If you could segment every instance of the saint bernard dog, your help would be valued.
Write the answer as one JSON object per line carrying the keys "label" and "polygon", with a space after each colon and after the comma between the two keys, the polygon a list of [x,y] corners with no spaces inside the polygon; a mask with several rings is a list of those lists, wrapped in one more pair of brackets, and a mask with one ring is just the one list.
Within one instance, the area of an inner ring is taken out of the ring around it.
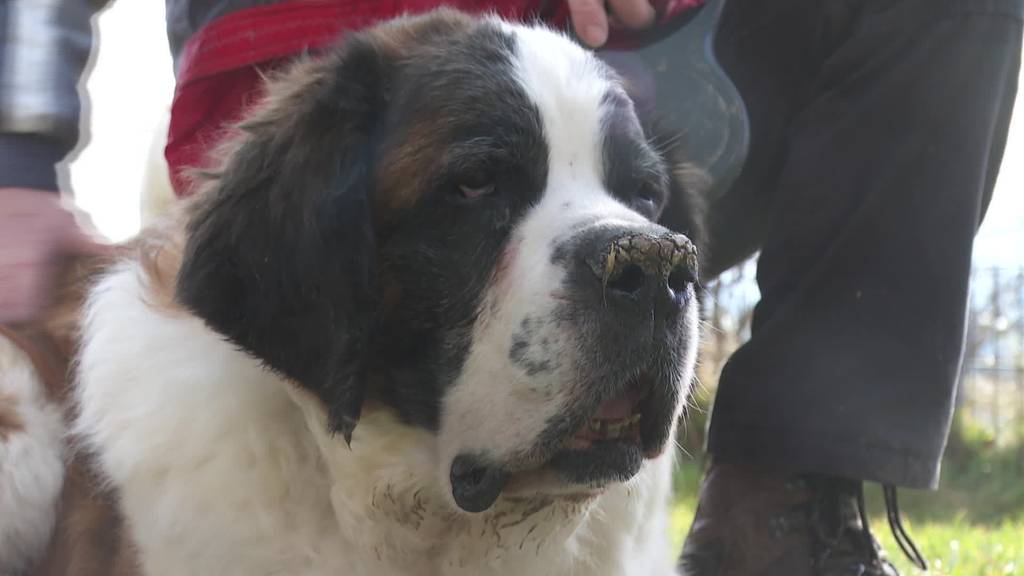
{"label": "saint bernard dog", "polygon": [[[689,391],[698,340],[697,280],[700,209],[673,138],[659,139],[639,120],[621,76],[559,32],[444,10],[377,25],[267,80],[265,99],[230,132],[193,197],[110,257],[82,264],[51,336],[74,340],[71,383],[48,394],[7,339],[0,353],[0,559],[15,573],[150,575],[674,575],[676,553],[669,545],[669,502],[676,426]],[[58,403],[66,407],[66,442]]]}

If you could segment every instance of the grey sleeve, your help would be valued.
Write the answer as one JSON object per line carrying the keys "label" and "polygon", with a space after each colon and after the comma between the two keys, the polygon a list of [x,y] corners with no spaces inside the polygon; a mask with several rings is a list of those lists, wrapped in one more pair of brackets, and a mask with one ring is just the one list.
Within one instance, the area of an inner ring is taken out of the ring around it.
{"label": "grey sleeve", "polygon": [[76,87],[88,61],[92,42],[91,17],[106,1],[97,0],[3,0],[0,4],[0,187],[26,187],[57,190],[55,166],[74,146],[79,138],[79,119],[82,107]]}

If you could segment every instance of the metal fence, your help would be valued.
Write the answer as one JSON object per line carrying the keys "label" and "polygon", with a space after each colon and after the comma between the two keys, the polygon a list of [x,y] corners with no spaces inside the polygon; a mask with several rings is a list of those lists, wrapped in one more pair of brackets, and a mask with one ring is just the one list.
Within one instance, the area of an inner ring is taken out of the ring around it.
{"label": "metal fence", "polygon": [[[1006,443],[1024,439],[1024,268],[996,268],[986,267],[973,270],[965,352],[957,401],[960,415],[990,434],[993,442]],[[705,310],[706,326],[702,359],[699,376],[706,389],[714,389],[722,366],[732,351],[748,338],[753,308],[759,296],[755,280],[755,264],[751,261],[725,274],[707,287],[709,293]]]}
{"label": "metal fence", "polygon": [[1024,438],[1024,269],[990,268],[978,268],[972,274],[972,291],[964,360],[958,404],[963,415],[989,431],[997,443]]}

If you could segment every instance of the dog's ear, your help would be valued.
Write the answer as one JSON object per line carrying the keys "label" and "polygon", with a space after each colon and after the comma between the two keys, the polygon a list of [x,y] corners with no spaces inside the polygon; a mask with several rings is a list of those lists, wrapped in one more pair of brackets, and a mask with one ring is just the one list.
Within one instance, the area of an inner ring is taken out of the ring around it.
{"label": "dog's ear", "polygon": [[234,145],[226,145],[221,168],[211,174],[190,214],[186,245],[176,287],[176,298],[216,331],[275,371],[313,392],[326,404],[331,431],[341,431],[349,442],[364,400],[366,356],[376,321],[376,252],[372,210],[374,134],[386,107],[389,69],[388,58],[366,36],[356,36],[335,52],[301,64],[268,83],[266,100],[238,129]]}

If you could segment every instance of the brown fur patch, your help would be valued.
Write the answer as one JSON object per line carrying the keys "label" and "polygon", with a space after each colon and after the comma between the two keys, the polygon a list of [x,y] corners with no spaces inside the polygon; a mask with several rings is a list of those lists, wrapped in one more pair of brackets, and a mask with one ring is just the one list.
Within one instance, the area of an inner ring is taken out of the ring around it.
{"label": "brown fur patch", "polygon": [[388,219],[382,216],[412,206],[421,196],[428,187],[427,176],[433,173],[441,158],[438,152],[447,122],[444,118],[435,118],[430,121],[421,122],[408,128],[408,135],[403,144],[391,150],[381,163],[388,168],[379,175],[377,182],[378,195],[375,199],[374,213],[381,221],[374,223],[378,225],[386,225]]}
{"label": "brown fur patch", "polygon": [[18,400],[11,394],[6,394],[0,393],[0,440],[4,440],[10,435],[21,431],[24,427],[24,423],[18,411]]}
{"label": "brown fur patch", "polygon": [[147,304],[163,312],[172,313],[183,312],[182,308],[175,300],[175,280],[182,263],[184,243],[184,224],[186,206],[172,212],[170,217],[156,225],[147,229],[131,242],[131,247],[140,266]]}
{"label": "brown fur patch", "polygon": [[58,348],[54,340],[40,324],[15,328],[0,326],[0,336],[7,339],[23,352],[31,364],[39,381],[44,387],[47,396],[51,401],[59,402],[63,396],[66,386],[67,355]]}
{"label": "brown fur patch", "polygon": [[[449,119],[435,116],[427,121],[423,121],[407,127],[403,145],[391,151],[380,165],[388,167],[378,178],[378,195],[375,199],[375,214],[380,215],[414,204],[426,188],[424,177],[432,173],[434,165],[439,159],[438,151]],[[442,9],[434,13],[431,18],[409,18],[396,20],[374,29],[374,40],[381,52],[396,62],[400,62],[416,50],[422,50],[431,44],[430,38],[443,38],[447,43],[478,25],[478,20],[457,11]]]}
{"label": "brown fur patch", "polygon": [[140,574],[136,552],[123,520],[118,511],[117,498],[115,493],[98,488],[100,482],[90,471],[88,464],[79,455],[69,466],[56,527],[51,542],[43,559],[32,574],[36,576],[134,576]]}
{"label": "brown fur patch", "polygon": [[426,39],[431,37],[442,38],[450,38],[469,29],[477,23],[476,19],[458,11],[446,8],[440,8],[433,12],[429,18],[413,17],[396,19],[378,26],[371,31],[378,49],[385,55],[393,59],[398,60],[409,55],[414,48],[422,46]]}
{"label": "brown fur patch", "polygon": [[8,338],[28,356],[45,388],[48,399],[63,404],[67,394],[70,381],[68,371],[70,360],[77,349],[81,317],[82,306],[94,279],[123,253],[124,248],[116,247],[110,254],[69,257],[60,264],[50,304],[40,317],[30,323],[13,327],[0,325],[0,335]]}

